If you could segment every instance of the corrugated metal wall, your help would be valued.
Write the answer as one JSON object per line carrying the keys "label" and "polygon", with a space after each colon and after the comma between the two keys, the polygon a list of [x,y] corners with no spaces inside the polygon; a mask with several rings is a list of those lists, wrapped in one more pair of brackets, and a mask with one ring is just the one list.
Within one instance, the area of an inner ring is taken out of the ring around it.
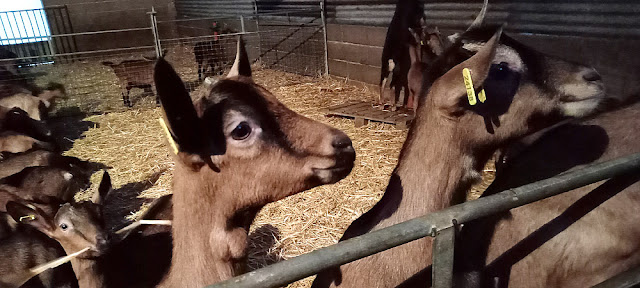
{"label": "corrugated metal wall", "polygon": [[[543,1],[529,0],[490,0],[486,23],[507,23],[506,31],[520,40],[541,51],[594,66],[602,72],[611,92],[615,94],[640,94],[640,72],[636,71],[640,64],[640,57],[635,56],[640,50],[640,0],[547,0]],[[330,73],[336,75],[370,83],[377,83],[381,48],[384,40],[385,28],[391,20],[397,0],[326,0],[328,26]],[[429,23],[438,26],[444,33],[464,30],[473,20],[481,7],[483,0],[425,0],[425,13]],[[221,14],[251,14],[254,10],[253,0],[230,1],[226,0],[175,0],[179,16],[188,17]],[[257,5],[260,13],[274,10],[306,8],[317,8],[320,1],[296,0],[258,1]],[[361,55],[367,55],[366,60]]]}

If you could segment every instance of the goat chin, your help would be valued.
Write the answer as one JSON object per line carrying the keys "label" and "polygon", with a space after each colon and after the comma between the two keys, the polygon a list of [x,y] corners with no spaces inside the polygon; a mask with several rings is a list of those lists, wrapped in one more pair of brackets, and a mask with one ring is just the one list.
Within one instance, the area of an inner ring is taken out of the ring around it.
{"label": "goat chin", "polygon": [[562,105],[563,112],[565,116],[574,117],[584,117],[589,115],[593,113],[597,110],[603,100],[599,98],[589,98],[591,99],[580,100],[582,101],[567,102]]}

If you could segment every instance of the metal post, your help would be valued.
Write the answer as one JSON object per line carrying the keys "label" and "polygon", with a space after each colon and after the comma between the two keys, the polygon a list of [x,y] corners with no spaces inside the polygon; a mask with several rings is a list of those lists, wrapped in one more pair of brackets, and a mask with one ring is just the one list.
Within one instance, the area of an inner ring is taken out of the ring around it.
{"label": "metal post", "polygon": [[[433,253],[432,278],[433,288],[448,288],[452,287],[454,256],[455,233],[456,228],[455,225],[436,232],[435,238],[433,241]],[[431,283],[424,283],[428,286]]]}
{"label": "metal post", "polygon": [[320,0],[321,17],[324,35],[324,45],[325,71],[325,75],[329,75],[328,53],[327,34],[326,19],[325,0],[321,1]]}
{"label": "metal post", "polygon": [[157,27],[157,21],[156,16],[157,12],[155,10],[154,6],[152,6],[152,11],[147,13],[150,15],[151,27],[153,33],[154,39],[154,44],[157,58],[160,58],[162,53],[161,52],[162,50]]}
{"label": "metal post", "polygon": [[244,33],[246,33],[244,18],[243,14],[242,16],[241,14],[240,16],[241,32]]}
{"label": "metal post", "polygon": [[259,56],[258,61],[259,59],[262,63],[262,46],[261,35],[259,25],[259,14],[258,8],[257,1],[254,0],[253,2],[254,6],[254,10],[256,26],[256,30],[258,37],[258,44]]}

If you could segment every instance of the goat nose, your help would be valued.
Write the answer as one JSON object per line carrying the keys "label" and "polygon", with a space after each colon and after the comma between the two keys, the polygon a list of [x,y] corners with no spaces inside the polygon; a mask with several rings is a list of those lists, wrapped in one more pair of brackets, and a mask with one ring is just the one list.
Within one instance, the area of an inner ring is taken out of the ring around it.
{"label": "goat nose", "polygon": [[592,82],[595,81],[599,81],[602,79],[600,74],[595,70],[591,70],[583,75],[583,79],[586,81]]}
{"label": "goat nose", "polygon": [[344,134],[340,134],[335,136],[332,142],[332,146],[336,149],[338,150],[342,150],[348,148],[352,146],[352,142],[350,138],[348,136]]}

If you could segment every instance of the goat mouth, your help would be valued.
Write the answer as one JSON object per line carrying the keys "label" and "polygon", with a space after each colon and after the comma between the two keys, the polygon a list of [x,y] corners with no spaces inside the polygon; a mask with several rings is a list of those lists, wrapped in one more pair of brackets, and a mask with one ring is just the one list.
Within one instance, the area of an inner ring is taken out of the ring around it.
{"label": "goat mouth", "polygon": [[320,178],[323,183],[328,184],[337,182],[342,179],[346,177],[352,170],[354,166],[353,162],[347,163],[326,168],[312,168],[313,172],[316,177]]}

